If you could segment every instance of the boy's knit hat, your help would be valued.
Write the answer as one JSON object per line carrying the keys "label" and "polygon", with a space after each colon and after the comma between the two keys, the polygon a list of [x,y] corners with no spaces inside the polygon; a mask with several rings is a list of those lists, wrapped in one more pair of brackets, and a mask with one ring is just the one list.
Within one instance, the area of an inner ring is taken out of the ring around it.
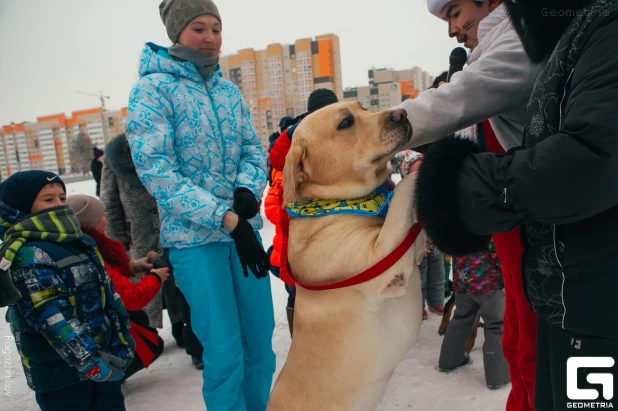
{"label": "boy's knit hat", "polygon": [[67,198],[67,205],[73,209],[82,227],[87,228],[94,229],[104,215],[104,211],[105,211],[103,203],[95,197],[84,195],[75,195]]}
{"label": "boy's knit hat", "polygon": [[183,29],[195,18],[202,15],[211,15],[217,18],[221,24],[221,18],[218,10],[214,2],[210,0],[163,0],[159,6],[160,16],[165,26],[169,38],[174,44],[177,43],[179,37]]}
{"label": "boy's knit hat", "polygon": [[40,170],[30,170],[28,171],[21,171],[14,174],[0,184],[0,200],[12,208],[26,214],[30,214],[34,202],[37,196],[44,186],[55,183],[60,184],[66,194],[66,188],[64,183],[59,176],[51,172]]}
{"label": "boy's knit hat", "polygon": [[331,104],[337,103],[338,99],[336,95],[333,91],[329,89],[322,88],[313,91],[310,95],[308,99],[308,104],[307,109],[308,113],[312,113],[318,110]]}

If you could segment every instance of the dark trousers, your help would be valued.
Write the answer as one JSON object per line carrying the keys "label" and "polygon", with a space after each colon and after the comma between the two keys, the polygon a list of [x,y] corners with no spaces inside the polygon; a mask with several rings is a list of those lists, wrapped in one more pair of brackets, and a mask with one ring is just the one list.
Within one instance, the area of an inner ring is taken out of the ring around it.
{"label": "dark trousers", "polygon": [[[618,339],[613,339],[576,334],[551,325],[544,321],[538,320],[536,368],[535,411],[560,411],[575,408],[590,408],[587,403],[611,403],[614,409],[618,409],[618,397],[616,392],[618,376],[618,366],[615,362],[618,358]],[[610,357],[614,359],[613,367],[602,368],[582,366],[572,373],[571,380],[576,380],[576,385],[571,381],[572,386],[580,389],[592,389],[598,392],[598,398],[593,400],[585,400],[579,399],[579,394],[567,391],[567,360],[578,357]],[[604,398],[608,393],[602,384],[590,384],[586,378],[600,377],[598,374],[608,374],[607,378],[612,379],[613,389],[613,398],[609,399]],[[573,402],[585,405],[580,407],[573,407],[568,404]],[[593,408],[608,408],[605,406],[597,405]]]}
{"label": "dark trousers", "polygon": [[120,382],[106,382],[98,383],[88,380],[79,383],[60,390],[47,393],[35,392],[36,400],[42,411],[125,411],[124,398],[121,390],[121,386]]}
{"label": "dark trousers", "polygon": [[483,347],[483,358],[486,382],[488,386],[500,386],[505,384],[510,380],[508,365],[502,352],[503,318],[505,307],[505,295],[503,290],[499,290],[493,293],[484,295],[470,295],[459,292],[455,293],[456,306],[454,315],[447,329],[442,345],[439,360],[439,367],[446,369],[453,369],[461,365],[464,359],[466,342],[471,335],[479,314],[484,322],[484,333],[485,339]]}
{"label": "dark trousers", "polygon": [[[292,310],[295,306],[296,287],[294,286],[289,285],[285,282],[284,285],[285,289],[288,294],[288,301],[286,309],[287,308],[292,308]],[[278,278],[280,278],[280,268],[272,265],[271,264],[270,269],[271,273]],[[269,253],[271,251],[272,247],[269,249]]]}
{"label": "dark trousers", "polygon": [[182,318],[185,325],[183,329],[183,337],[185,341],[185,350],[188,355],[202,359],[203,351],[203,347],[199,340],[194,333],[191,326],[191,312],[190,307],[184,296],[178,287],[176,289],[180,303]]}
{"label": "dark trousers", "polygon": [[430,255],[426,255],[419,266],[421,274],[421,285],[423,304],[423,309],[427,305],[432,308],[444,306],[445,271],[444,258],[443,254],[437,251]]}

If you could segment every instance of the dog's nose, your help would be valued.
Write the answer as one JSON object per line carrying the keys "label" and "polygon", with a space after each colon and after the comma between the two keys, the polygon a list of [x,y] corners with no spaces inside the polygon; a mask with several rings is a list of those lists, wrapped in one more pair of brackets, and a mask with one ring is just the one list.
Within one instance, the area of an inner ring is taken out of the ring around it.
{"label": "dog's nose", "polygon": [[400,108],[393,111],[391,113],[390,117],[391,121],[396,122],[400,122],[406,119],[407,119],[407,114],[406,110]]}

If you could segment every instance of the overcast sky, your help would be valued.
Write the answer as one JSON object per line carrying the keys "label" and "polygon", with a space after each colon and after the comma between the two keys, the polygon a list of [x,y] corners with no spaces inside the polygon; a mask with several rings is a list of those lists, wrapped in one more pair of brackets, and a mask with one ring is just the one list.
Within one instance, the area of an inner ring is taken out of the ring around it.
{"label": "overcast sky", "polygon": [[[106,109],[117,109],[126,106],[130,90],[137,78],[137,62],[144,43],[149,41],[166,46],[170,44],[158,13],[158,0],[0,0],[0,126],[11,122],[36,121],[36,117],[99,106],[99,99],[74,93],[80,91],[98,94],[99,89],[112,98],[106,101]],[[218,0],[217,4],[223,21],[223,54],[231,54],[243,48],[263,49],[270,43],[293,43],[295,39],[335,32],[340,37],[344,87],[367,85],[367,69],[384,67],[403,69],[419,66],[434,76],[447,69],[449,52],[458,44],[447,36],[447,24],[427,12],[425,0]]]}

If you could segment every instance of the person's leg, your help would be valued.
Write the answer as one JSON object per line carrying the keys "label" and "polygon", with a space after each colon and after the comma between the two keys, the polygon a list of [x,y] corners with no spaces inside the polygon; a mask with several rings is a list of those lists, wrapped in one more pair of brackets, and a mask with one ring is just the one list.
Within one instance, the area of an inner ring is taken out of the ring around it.
{"label": "person's leg", "polygon": [[551,353],[550,346],[550,325],[544,321],[538,321],[536,367],[536,379],[534,400],[534,411],[553,411],[553,403],[552,380],[550,362],[550,357]]}
{"label": "person's leg", "polygon": [[436,250],[433,256],[429,256],[428,263],[426,293],[428,306],[438,312],[443,312],[444,302],[444,292],[445,274],[444,257],[442,253]]}
{"label": "person's leg", "polygon": [[39,406],[42,411],[64,411],[68,410],[83,411],[90,411],[92,402],[92,393],[95,383],[89,380],[83,381],[60,390],[46,393],[35,392],[35,398]]}
{"label": "person's leg", "polygon": [[101,383],[96,383],[93,389],[92,404],[90,411],[124,411],[126,410],[120,382],[105,382]]}
{"label": "person's leg", "polygon": [[444,256],[445,279],[444,288],[444,295],[445,299],[449,297],[452,293],[452,288],[450,282],[450,277],[452,265],[452,257],[450,257]]}
{"label": "person's leg", "polygon": [[454,314],[445,333],[441,348],[439,360],[439,367],[440,371],[446,371],[454,369],[464,364],[467,360],[465,348],[466,342],[472,333],[473,327],[477,319],[477,315],[480,307],[471,297],[464,293],[455,292],[455,297],[456,305]]}
{"label": "person's leg", "polygon": [[529,410],[533,410],[535,387],[536,363],[536,355],[537,351],[536,347],[538,316],[532,309],[530,304],[523,291],[523,281],[521,271],[518,271],[518,275],[514,278],[516,282],[514,297],[518,299],[517,306],[518,334],[518,345],[517,352],[518,358],[517,362],[521,373],[521,377],[526,391]]}
{"label": "person's leg", "polygon": [[182,319],[182,310],[181,301],[176,291],[176,282],[173,273],[162,286],[162,295],[172,327],[172,335],[180,348],[185,348],[184,331],[184,323]]}
{"label": "person's leg", "polygon": [[232,274],[230,257],[233,250],[233,242],[218,242],[190,248],[170,250],[170,261],[173,265],[177,283],[189,304],[192,313],[191,320],[192,328],[204,348],[203,356],[204,366],[203,375],[204,381],[202,390],[207,409],[214,410],[245,411],[246,407],[242,385],[244,373],[244,352],[240,329],[240,325]]}
{"label": "person's leg", "polygon": [[504,357],[502,348],[503,326],[503,321],[505,306],[505,295],[502,289],[491,294],[477,297],[476,300],[480,305],[480,315],[484,323],[484,333],[485,339],[483,347],[483,357],[486,382],[488,387],[494,389],[502,387],[510,381],[508,364]]}
{"label": "person's leg", "polygon": [[419,267],[421,278],[422,303],[423,310],[426,306],[427,298],[427,282],[428,260],[428,256],[425,256],[422,261]]}
{"label": "person's leg", "polygon": [[495,247],[502,266],[505,295],[505,310],[503,334],[503,352],[509,366],[511,381],[511,390],[507,403],[506,411],[534,411],[534,389],[536,370],[536,341],[537,319],[536,313],[531,310],[531,306],[524,293],[521,262],[523,251],[519,229],[515,229],[507,233],[497,234],[493,236]]}
{"label": "person's leg", "polygon": [[519,328],[517,314],[517,301],[514,295],[512,284],[512,279],[513,275],[508,271],[508,267],[503,264],[503,275],[505,295],[505,310],[503,322],[503,330],[502,347],[504,356],[508,363],[511,382],[511,390],[508,397],[506,411],[516,411],[520,410],[531,411],[535,408],[528,406],[528,394],[518,363],[518,356]]}
{"label": "person's leg", "polygon": [[176,287],[176,292],[180,301],[182,318],[185,325],[183,331],[183,337],[185,341],[185,350],[188,355],[200,362],[197,365],[201,364],[202,368],[203,366],[202,358],[203,354],[203,348],[199,340],[194,333],[191,324],[191,311],[186,299],[178,287]]}
{"label": "person's leg", "polygon": [[[549,329],[550,351],[551,391],[553,399],[553,411],[575,408],[618,408],[618,397],[615,393],[618,366],[615,361],[618,357],[618,339],[614,339],[578,334],[550,325]],[[581,398],[575,388],[579,390],[594,390],[596,398],[589,400]],[[573,368],[568,376],[568,365],[570,361]],[[604,356],[608,364],[603,364]],[[594,382],[594,377],[601,377]],[[600,361],[595,364],[590,361]],[[577,360],[582,362],[577,364]],[[591,403],[595,403],[593,407]]]}
{"label": "person's leg", "polygon": [[270,277],[258,279],[251,273],[245,277],[234,247],[232,247],[230,256],[237,306],[244,346],[244,360],[245,368],[243,386],[247,411],[264,411],[269,398],[273,375],[275,371],[275,355],[272,348],[272,338],[275,324],[270,283]]}
{"label": "person's leg", "polygon": [[295,306],[296,287],[285,284],[285,288],[288,294],[288,297],[287,308],[292,308],[292,310]]}
{"label": "person's leg", "polygon": [[285,284],[285,288],[288,294],[288,300],[286,308],[286,313],[288,321],[290,334],[291,338],[293,336],[294,312],[295,303],[296,287],[291,285]]}

